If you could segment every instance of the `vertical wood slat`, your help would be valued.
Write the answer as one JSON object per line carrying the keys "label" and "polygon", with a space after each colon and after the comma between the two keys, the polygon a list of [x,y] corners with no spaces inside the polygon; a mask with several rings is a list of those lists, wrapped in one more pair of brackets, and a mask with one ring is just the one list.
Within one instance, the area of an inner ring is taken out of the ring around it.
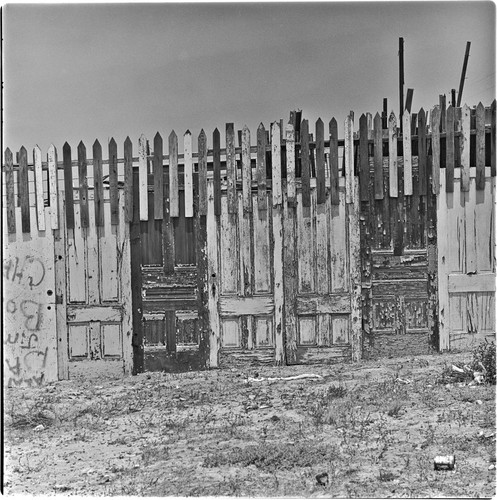
{"label": "vertical wood slat", "polygon": [[64,181],[65,193],[65,203],[66,225],[66,229],[74,229],[75,225],[74,214],[73,183],[72,166],[71,148],[69,144],[65,141],[63,148]]}
{"label": "vertical wood slat", "polygon": [[112,137],[108,145],[109,161],[109,183],[110,199],[111,221],[111,225],[119,225],[119,202],[118,183],[117,148],[117,143]]}
{"label": "vertical wood slat", "polygon": [[440,193],[440,124],[441,112],[439,106],[435,106],[431,114],[432,143],[432,193],[436,195]]}
{"label": "vertical wood slat", "polygon": [[241,144],[242,151],[241,155],[242,165],[242,189],[243,209],[243,213],[252,213],[252,174],[250,148],[251,148],[250,132],[247,126],[245,125],[242,131],[242,146]]}
{"label": "vertical wood slat", "polygon": [[310,188],[310,173],[309,150],[309,144],[308,121],[304,119],[301,123],[301,171],[302,193],[302,201],[303,207],[311,207]]}
{"label": "vertical wood slat", "polygon": [[[370,182],[369,158],[368,137],[368,130],[367,115],[361,114],[359,121],[359,139],[360,167],[359,171],[360,179],[360,197],[361,201],[369,201],[370,189],[369,181]],[[331,138],[330,143],[331,145]]]}
{"label": "vertical wood slat", "polygon": [[461,191],[468,192],[470,187],[470,108],[465,104],[461,111],[461,135],[459,140],[461,163]]}
{"label": "vertical wood slat", "polygon": [[163,220],[164,198],[164,185],[163,187],[164,180],[163,157],[163,140],[158,131],[154,137],[153,167],[154,183],[154,220]]}
{"label": "vertical wood slat", "polygon": [[439,95],[439,111],[440,115],[439,132],[443,134],[446,130],[446,98],[445,94],[443,95]]}
{"label": "vertical wood slat", "polygon": [[271,142],[272,164],[272,203],[273,207],[278,206],[282,204],[282,187],[281,164],[281,153],[280,130],[280,126],[278,122],[274,122],[271,127]]}
{"label": "vertical wood slat", "polygon": [[[353,114],[352,112],[345,118],[344,139],[344,150],[345,172],[345,183],[346,203],[349,204],[354,202],[354,154],[353,131]],[[381,117],[380,119],[380,131],[381,129]]]}
{"label": "vertical wood slat", "polygon": [[398,198],[398,178],[397,155],[397,124],[395,115],[392,111],[388,119],[388,126],[389,148],[389,196],[394,198]]}
{"label": "vertical wood slat", "polygon": [[481,102],[477,105],[476,114],[476,190],[484,190],[485,186],[485,109]]}
{"label": "vertical wood slat", "polygon": [[257,131],[257,161],[256,166],[258,190],[258,209],[259,217],[261,220],[267,210],[266,199],[266,130],[261,122]]}
{"label": "vertical wood slat", "polygon": [[198,138],[198,211],[199,215],[207,215],[207,139],[204,130],[202,129]]}
{"label": "vertical wood slat", "polygon": [[421,108],[418,114],[418,173],[419,195],[424,197],[427,193],[427,174],[426,170],[427,154],[426,129],[426,114],[423,108]]}
{"label": "vertical wood slat", "polygon": [[7,148],[4,155],[5,161],[5,180],[6,186],[7,218],[7,226],[9,234],[15,234],[16,230],[16,217],[15,210],[16,206],[14,192],[14,184],[13,161],[13,156],[11,150]]}
{"label": "vertical wood slat", "polygon": [[178,168],[178,140],[174,129],[170,134],[168,139],[169,147],[169,217],[179,217],[179,191]]}
{"label": "vertical wood slat", "polygon": [[[290,123],[286,127],[285,131],[286,149],[287,173],[287,201],[292,207],[296,200],[296,187],[295,180],[296,182],[295,157],[295,132],[294,125]],[[293,112],[293,120],[295,120],[295,112]]]}
{"label": "vertical wood slat", "polygon": [[184,189],[185,211],[185,217],[189,218],[193,217],[193,178],[192,137],[191,133],[188,129],[184,135]]}
{"label": "vertical wood slat", "polygon": [[21,224],[23,233],[29,233],[31,229],[30,221],[29,193],[27,155],[27,151],[23,145],[19,152],[19,161],[18,184],[18,188],[21,210]]}
{"label": "vertical wood slat", "polygon": [[317,204],[323,204],[326,199],[325,172],[324,140],[324,124],[320,117],[316,123],[316,172],[317,194]]}
{"label": "vertical wood slat", "polygon": [[339,205],[339,180],[338,157],[338,135],[337,122],[335,118],[332,118],[329,123],[330,145],[329,167],[330,173],[330,200],[332,205]]}
{"label": "vertical wood slat", "polygon": [[384,198],[383,165],[383,157],[382,134],[382,127],[380,114],[376,113],[374,120],[374,191],[376,200],[381,200]]}
{"label": "vertical wood slat", "polygon": [[45,231],[46,227],[45,220],[45,212],[43,192],[43,182],[42,163],[41,150],[38,145],[33,149],[34,165],[35,189],[36,208],[38,231]]}
{"label": "vertical wood slat", "polygon": [[128,135],[124,143],[124,185],[125,207],[125,221],[130,223],[133,219],[133,168],[132,143]]}
{"label": "vertical wood slat", "polygon": [[274,289],[273,293],[274,299],[274,324],[275,346],[275,361],[276,365],[285,365],[284,337],[284,318],[285,298],[284,294],[283,255],[283,219],[281,167],[281,157],[280,124],[274,121],[271,128],[272,190],[273,208],[272,215],[273,257]]}
{"label": "vertical wood slat", "polygon": [[409,196],[413,194],[412,162],[411,139],[411,120],[410,113],[405,110],[402,118],[403,126],[403,150],[404,172],[404,195]]}
{"label": "vertical wood slat", "polygon": [[220,134],[218,129],[216,128],[213,133],[213,190],[214,203],[213,205],[214,213],[217,217],[221,215],[221,177],[220,154]]}
{"label": "vertical wood slat", "polygon": [[445,186],[446,192],[454,192],[454,178],[455,156],[455,143],[454,138],[455,116],[455,109],[449,104],[446,114],[446,170],[446,179]]}
{"label": "vertical wood slat", "polygon": [[104,202],[103,185],[102,162],[102,149],[98,140],[96,140],[93,145],[93,164],[94,186],[94,209],[96,226],[100,227],[104,226]]}
{"label": "vertical wood slat", "polygon": [[227,191],[228,213],[232,214],[237,212],[236,174],[235,148],[234,131],[234,123],[226,123],[226,162],[227,184]]}
{"label": "vertical wood slat", "polygon": [[[139,217],[141,221],[148,221],[148,183],[147,152],[147,141],[144,135],[142,134],[139,139],[138,152],[139,163],[138,176],[138,185],[137,185],[139,196],[138,203],[139,201]],[[136,198],[134,198],[134,203],[136,202]]]}
{"label": "vertical wood slat", "polygon": [[494,99],[491,106],[491,176],[495,178],[497,169],[496,166],[496,100]]}
{"label": "vertical wood slat", "polygon": [[86,147],[81,140],[78,146],[78,166],[79,188],[80,219],[82,229],[83,228],[89,228],[89,218],[88,195],[87,163]]}

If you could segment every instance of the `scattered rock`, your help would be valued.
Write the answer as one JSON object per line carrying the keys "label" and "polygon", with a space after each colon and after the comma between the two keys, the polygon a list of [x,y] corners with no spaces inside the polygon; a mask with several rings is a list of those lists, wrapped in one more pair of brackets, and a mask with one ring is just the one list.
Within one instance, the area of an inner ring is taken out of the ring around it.
{"label": "scattered rock", "polygon": [[476,404],[481,405],[483,404],[483,401],[481,400],[476,400]]}
{"label": "scattered rock", "polygon": [[495,464],[491,464],[490,466],[489,464],[488,470],[494,470],[496,469],[496,465]]}
{"label": "scattered rock", "polygon": [[329,482],[329,477],[328,473],[324,472],[324,473],[317,474],[316,477],[317,484],[321,486],[327,486]]}
{"label": "scattered rock", "polygon": [[36,432],[40,432],[44,430],[46,428],[42,425],[44,424],[40,424],[34,428],[35,433]]}

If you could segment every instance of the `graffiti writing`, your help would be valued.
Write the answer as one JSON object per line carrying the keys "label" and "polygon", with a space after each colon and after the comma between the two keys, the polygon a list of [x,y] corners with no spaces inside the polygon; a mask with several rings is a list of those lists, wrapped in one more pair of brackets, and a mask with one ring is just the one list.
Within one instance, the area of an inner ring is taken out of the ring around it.
{"label": "graffiti writing", "polygon": [[43,372],[39,377],[35,376],[30,377],[21,379],[9,378],[7,386],[10,387],[18,387],[22,386],[35,387],[39,387],[43,384],[44,376]]}
{"label": "graffiti writing", "polygon": [[21,300],[18,307],[15,299],[9,299],[6,304],[5,308],[7,313],[16,314],[18,310],[22,313],[25,319],[24,324],[25,328],[29,331],[39,331],[41,327],[43,315],[42,313],[43,309],[43,304],[37,302],[32,300]]}
{"label": "graffiti writing", "polygon": [[44,264],[38,257],[27,255],[24,260],[21,266],[19,257],[11,257],[3,262],[3,275],[4,279],[12,281],[14,283],[22,284],[26,283],[29,287],[32,290],[43,282],[46,273]]}

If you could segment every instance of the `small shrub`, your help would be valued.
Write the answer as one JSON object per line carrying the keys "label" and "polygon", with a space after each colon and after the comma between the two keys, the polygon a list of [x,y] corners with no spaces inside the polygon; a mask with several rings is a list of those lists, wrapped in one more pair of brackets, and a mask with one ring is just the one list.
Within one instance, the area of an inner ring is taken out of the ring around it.
{"label": "small shrub", "polygon": [[488,342],[485,338],[485,341],[481,343],[472,351],[473,359],[470,367],[476,371],[485,371],[485,382],[496,385],[496,346],[494,342]]}
{"label": "small shrub", "polygon": [[402,409],[402,405],[399,401],[394,401],[389,407],[387,411],[387,414],[391,417],[398,417],[400,412]]}

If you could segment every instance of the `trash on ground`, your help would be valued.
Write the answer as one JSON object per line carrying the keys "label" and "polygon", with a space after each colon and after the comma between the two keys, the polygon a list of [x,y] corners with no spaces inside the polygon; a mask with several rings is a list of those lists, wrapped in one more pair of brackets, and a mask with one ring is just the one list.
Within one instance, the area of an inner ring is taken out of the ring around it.
{"label": "trash on ground", "polygon": [[300,374],[300,375],[284,377],[257,377],[259,378],[249,377],[247,378],[247,382],[258,382],[267,380],[268,381],[287,381],[305,379],[309,378],[320,379],[324,378],[320,375],[314,374]]}
{"label": "trash on ground", "polygon": [[436,456],[434,459],[434,470],[453,470],[455,466],[455,456],[453,455],[448,455],[444,456]]}
{"label": "trash on ground", "polygon": [[319,485],[324,486],[328,485],[329,479],[328,473],[324,472],[316,475],[316,480]]}

